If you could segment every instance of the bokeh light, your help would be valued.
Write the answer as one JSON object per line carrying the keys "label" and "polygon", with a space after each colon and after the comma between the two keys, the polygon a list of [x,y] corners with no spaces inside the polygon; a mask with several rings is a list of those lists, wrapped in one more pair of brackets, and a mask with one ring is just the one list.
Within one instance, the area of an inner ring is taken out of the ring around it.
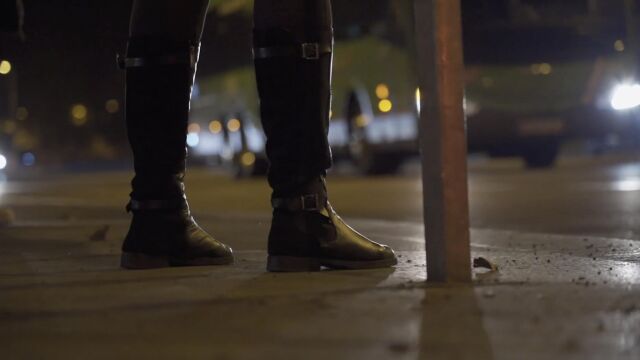
{"label": "bokeh light", "polygon": [[200,138],[198,134],[198,133],[195,132],[187,134],[186,142],[189,147],[194,147],[198,146],[200,142]]}
{"label": "bokeh light", "polygon": [[27,152],[22,155],[22,164],[27,167],[32,166],[34,165],[36,160],[35,155],[31,152]]}
{"label": "bokeh light", "polygon": [[244,152],[241,157],[241,161],[242,165],[246,167],[250,166],[254,164],[256,159],[255,154],[251,152]]}
{"label": "bokeh light", "polygon": [[82,104],[74,104],[71,108],[71,119],[72,123],[76,126],[82,126],[86,124],[87,120],[88,111],[86,106]]}
{"label": "bokeh light", "polygon": [[119,111],[120,107],[119,101],[116,99],[110,99],[105,102],[105,109],[108,113],[113,114],[117,113]]}
{"label": "bokeh light", "polygon": [[1,62],[0,60],[0,74],[2,75],[6,75],[10,73],[12,68],[12,66],[10,62],[6,60],[2,60]]}
{"label": "bokeh light", "polygon": [[392,109],[393,105],[391,101],[387,99],[384,99],[380,101],[378,105],[379,110],[384,113],[390,112]]}
{"label": "bokeh light", "polygon": [[218,120],[214,120],[209,123],[209,130],[210,132],[215,134],[221,132],[222,130],[222,123]]}
{"label": "bokeh light", "polygon": [[376,96],[380,99],[384,99],[388,98],[390,93],[389,89],[387,85],[383,83],[377,85],[375,90]]}
{"label": "bokeh light", "polygon": [[192,123],[188,125],[188,133],[199,133],[201,130],[200,125],[196,123]]}
{"label": "bokeh light", "polygon": [[235,132],[239,130],[241,126],[241,124],[239,120],[235,118],[232,119],[227,122],[227,127],[230,132]]}

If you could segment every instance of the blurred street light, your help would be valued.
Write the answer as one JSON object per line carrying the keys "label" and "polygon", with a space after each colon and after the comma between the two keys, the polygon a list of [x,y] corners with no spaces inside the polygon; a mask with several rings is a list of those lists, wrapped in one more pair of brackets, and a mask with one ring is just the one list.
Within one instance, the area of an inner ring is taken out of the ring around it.
{"label": "blurred street light", "polygon": [[384,113],[390,112],[392,109],[393,105],[391,101],[387,99],[384,99],[380,101],[378,105],[379,110]]}
{"label": "blurred street light", "polygon": [[0,63],[0,74],[2,75],[6,75],[10,73],[12,68],[12,67],[11,63],[7,60],[1,60]]}
{"label": "blurred street light", "polygon": [[195,123],[191,123],[190,125],[189,123],[187,130],[188,132],[186,140],[188,146],[191,147],[195,147],[199,145],[200,141],[199,133],[201,129],[199,124]]}
{"label": "blurred street light", "polygon": [[538,64],[532,64],[531,66],[531,70],[532,74],[537,75],[550,75],[553,69],[550,63],[540,63]]}
{"label": "blurred street light", "polygon": [[640,84],[620,84],[614,88],[611,97],[611,107],[615,110],[627,110],[635,108],[640,106]]}
{"label": "blurred street light", "polygon": [[105,110],[110,114],[114,114],[118,112],[120,108],[120,107],[119,103],[117,99],[110,99],[105,102]]}
{"label": "blurred street light", "polygon": [[389,96],[390,92],[388,86],[385,84],[382,83],[377,85],[375,90],[376,96],[380,99],[387,99]]}
{"label": "blurred street light", "polygon": [[356,118],[356,126],[361,128],[367,126],[370,122],[370,121],[369,117],[363,114],[359,114]]}
{"label": "blurred street light", "polygon": [[228,121],[230,122],[227,123],[227,127],[230,132],[235,132],[239,130],[241,126],[240,121],[237,119],[234,118]]}
{"label": "blurred street light", "polygon": [[187,134],[186,142],[189,147],[196,147],[200,143],[200,139],[198,133],[193,132]]}
{"label": "blurred street light", "polygon": [[543,75],[547,75],[551,74],[552,70],[552,66],[550,64],[546,63],[542,63],[541,65],[540,63],[540,73]]}
{"label": "blurred street light", "polygon": [[209,123],[209,131],[212,133],[216,134],[222,131],[222,123],[218,120],[214,120]]}
{"label": "blurred street light", "polygon": [[250,166],[254,164],[256,159],[255,154],[251,152],[246,152],[242,154],[241,158],[241,162],[243,166]]}
{"label": "blurred street light", "polygon": [[188,125],[188,133],[199,133],[201,129],[199,124],[195,123],[192,123]]}
{"label": "blurred street light", "polygon": [[71,107],[71,117],[72,123],[76,126],[82,126],[86,124],[88,111],[86,107],[82,104],[76,104]]}
{"label": "blurred street light", "polygon": [[21,159],[23,165],[28,167],[34,165],[36,160],[35,155],[31,152],[27,152],[23,154]]}

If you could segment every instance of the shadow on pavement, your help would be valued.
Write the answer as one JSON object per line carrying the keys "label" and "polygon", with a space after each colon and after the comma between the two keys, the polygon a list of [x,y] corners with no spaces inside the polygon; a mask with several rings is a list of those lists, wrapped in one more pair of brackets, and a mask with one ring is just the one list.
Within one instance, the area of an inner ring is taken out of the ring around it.
{"label": "shadow on pavement", "polygon": [[483,324],[483,314],[477,301],[473,286],[459,285],[461,286],[428,286],[424,291],[421,328],[419,341],[420,351],[419,359],[472,359],[477,360],[494,358],[490,341]]}

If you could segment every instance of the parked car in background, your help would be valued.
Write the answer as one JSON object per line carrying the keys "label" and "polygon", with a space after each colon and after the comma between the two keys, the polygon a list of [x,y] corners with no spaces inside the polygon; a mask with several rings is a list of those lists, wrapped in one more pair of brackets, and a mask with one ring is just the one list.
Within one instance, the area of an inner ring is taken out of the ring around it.
{"label": "parked car in background", "polygon": [[[623,0],[577,0],[565,1],[527,0],[463,0],[463,16],[466,70],[466,104],[469,150],[496,156],[519,156],[529,168],[553,166],[563,141],[574,137],[603,138],[610,134],[626,134],[639,127],[636,109],[640,103],[640,88],[635,72],[637,62],[633,40],[636,29],[633,3]],[[413,49],[412,0],[355,0],[334,4],[336,41],[334,55],[333,100],[329,138],[336,159],[350,161],[364,174],[394,173],[406,159],[417,154],[419,100],[422,95],[417,87],[415,58]],[[192,123],[189,129],[189,141],[193,156],[228,165],[238,176],[265,172],[264,140],[257,110],[258,101],[250,56],[236,54],[224,64],[218,48],[215,60],[219,66],[199,75],[192,105]],[[237,36],[248,49],[251,24],[250,1],[233,1],[226,11],[211,13],[213,27],[205,29],[205,39],[227,39]]]}
{"label": "parked car in background", "polygon": [[4,172],[8,165],[9,160],[7,156],[4,152],[0,150],[0,172]]}
{"label": "parked car in background", "polygon": [[613,134],[619,136],[638,135],[638,114],[636,110],[640,104],[635,35],[637,31],[633,2],[622,0],[577,0],[565,1],[521,0],[513,1],[476,0],[463,2],[464,29],[467,70],[466,107],[470,151],[481,150],[495,156],[521,155],[529,167],[544,167],[552,165],[564,140],[575,137],[601,139]]}

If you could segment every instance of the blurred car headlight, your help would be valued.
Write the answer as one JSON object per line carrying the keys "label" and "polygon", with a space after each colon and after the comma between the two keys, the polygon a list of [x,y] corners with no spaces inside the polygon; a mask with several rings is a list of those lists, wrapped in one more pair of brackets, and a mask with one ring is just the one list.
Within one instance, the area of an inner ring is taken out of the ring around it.
{"label": "blurred car headlight", "polygon": [[475,101],[465,98],[463,103],[465,114],[467,117],[471,117],[477,115],[480,111],[480,105]]}
{"label": "blurred car headlight", "polygon": [[626,110],[634,108],[640,106],[640,84],[632,83],[634,84],[621,84],[615,87],[612,93],[610,102],[611,106],[614,110]]}
{"label": "blurred car headlight", "polygon": [[200,138],[198,134],[199,133],[192,132],[190,133],[188,133],[186,138],[186,142],[189,147],[197,147],[200,143]]}
{"label": "blurred car headlight", "polygon": [[4,155],[0,154],[0,170],[4,169],[7,165],[7,159]]}

